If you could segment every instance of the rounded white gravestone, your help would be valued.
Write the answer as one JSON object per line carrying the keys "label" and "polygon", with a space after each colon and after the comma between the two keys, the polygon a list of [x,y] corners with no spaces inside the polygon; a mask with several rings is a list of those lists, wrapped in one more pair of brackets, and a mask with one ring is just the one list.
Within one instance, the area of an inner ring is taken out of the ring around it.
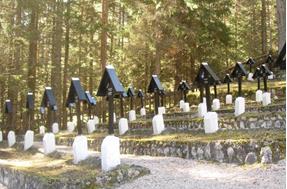
{"label": "rounded white gravestone", "polygon": [[16,138],[15,133],[14,131],[9,131],[8,134],[8,145],[9,147],[13,146],[16,142]]}
{"label": "rounded white gravestone", "polygon": [[198,116],[200,117],[204,117],[204,116],[207,112],[207,108],[206,103],[200,103],[198,106]]}
{"label": "rounded white gravestone", "polygon": [[99,124],[99,118],[96,116],[94,116],[94,120],[96,126],[97,125]]}
{"label": "rounded white gravestone", "polygon": [[55,135],[56,134],[59,132],[59,124],[57,123],[53,123],[52,127],[52,131]]}
{"label": "rounded white gravestone", "polygon": [[190,112],[190,108],[189,103],[184,103],[183,108],[183,112]]}
{"label": "rounded white gravestone", "polygon": [[55,135],[52,133],[46,133],[43,138],[43,142],[44,154],[46,154],[46,155],[51,153],[55,151],[56,150]]}
{"label": "rounded white gravestone", "polygon": [[249,81],[253,81],[253,77],[252,79],[253,75],[253,73],[249,73],[248,75],[248,79]]}
{"label": "rounded white gravestone", "polygon": [[3,134],[1,130],[0,132],[0,142],[4,141],[3,140]]}
{"label": "rounded white gravestone", "polygon": [[159,134],[165,129],[164,122],[162,114],[157,114],[159,115],[155,115],[152,120],[153,132],[155,135]]}
{"label": "rounded white gravestone", "polygon": [[220,108],[220,103],[219,99],[213,99],[212,109],[215,110],[219,110]]}
{"label": "rounded white gravestone", "polygon": [[269,81],[270,80],[273,80],[275,77],[273,73],[274,72],[271,72],[272,74],[268,76]]}
{"label": "rounded white gravestone", "polygon": [[215,133],[218,129],[218,116],[216,112],[207,112],[204,116],[204,127],[205,133]]}
{"label": "rounded white gravestone", "polygon": [[110,136],[105,137],[101,145],[101,166],[103,171],[107,171],[111,170],[120,164],[120,142],[119,138],[112,135],[108,135]]}
{"label": "rounded white gravestone", "polygon": [[146,116],[146,109],[145,108],[141,108],[140,111],[140,115],[142,116]]}
{"label": "rounded white gravestone", "polygon": [[76,136],[73,143],[72,147],[73,149],[73,162],[74,164],[78,164],[80,161],[84,160],[89,156],[88,149],[88,144],[87,137],[82,135],[80,136]]}
{"label": "rounded white gravestone", "polygon": [[263,106],[267,106],[267,105],[271,104],[271,93],[267,92],[264,92],[262,96],[263,101],[262,99],[263,105]]}
{"label": "rounded white gravestone", "polygon": [[67,121],[67,128],[68,132],[72,133],[74,131],[76,124],[75,126],[74,122],[69,121],[68,123]]}
{"label": "rounded white gravestone", "polygon": [[129,113],[129,121],[133,121],[136,120],[136,114],[135,110],[130,110]]}
{"label": "rounded white gravestone", "polygon": [[128,131],[128,120],[125,118],[120,118],[119,121],[118,125],[119,127],[119,134],[122,135]]}
{"label": "rounded white gravestone", "polygon": [[206,103],[206,97],[203,97],[203,103],[207,104]]}
{"label": "rounded white gravestone", "polygon": [[245,98],[241,97],[237,97],[235,101],[235,116],[238,116],[245,112]]}
{"label": "rounded white gravestone", "polygon": [[30,130],[27,130],[24,137],[24,151],[25,151],[32,147],[33,146],[34,138],[34,131]]}
{"label": "rounded white gravestone", "polygon": [[227,94],[225,100],[226,104],[232,104],[232,95],[231,94]]}
{"label": "rounded white gravestone", "polygon": [[89,121],[88,119],[87,125],[87,129],[89,134],[94,132],[95,130],[95,120],[94,119],[90,119]]}
{"label": "rounded white gravestone", "polygon": [[180,109],[183,109],[184,103],[185,103],[184,100],[180,100],[179,105],[180,105]]}
{"label": "rounded white gravestone", "polygon": [[263,94],[262,90],[257,90],[256,93],[256,102],[262,102],[263,99],[262,94]]}
{"label": "rounded white gravestone", "polygon": [[116,113],[113,114],[114,123],[116,123],[117,119],[116,117]]}
{"label": "rounded white gravestone", "polygon": [[44,135],[45,133],[45,127],[44,126],[40,126],[39,129],[39,133],[40,135]]}
{"label": "rounded white gravestone", "polygon": [[158,107],[158,114],[162,114],[161,115],[166,113],[166,111],[165,107]]}

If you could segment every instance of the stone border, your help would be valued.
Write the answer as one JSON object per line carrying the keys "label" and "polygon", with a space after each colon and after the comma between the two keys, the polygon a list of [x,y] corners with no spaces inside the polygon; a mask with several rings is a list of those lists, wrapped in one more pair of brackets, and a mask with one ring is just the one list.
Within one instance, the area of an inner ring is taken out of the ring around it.
{"label": "stone border", "polygon": [[[189,159],[203,160],[219,162],[243,164],[251,164],[256,162],[267,163],[277,162],[281,159],[285,158],[286,149],[286,144],[285,139],[278,139],[271,141],[259,139],[259,140],[248,139],[244,140],[219,140],[208,142],[201,142],[197,141],[189,142],[163,141],[158,141],[154,140],[148,141],[141,141],[130,139],[122,139],[120,149],[122,154],[148,155],[151,156],[160,156],[177,157]],[[103,138],[98,138],[96,139],[89,139],[89,148],[100,152],[100,146]],[[57,143],[60,145],[72,145],[73,141],[73,138],[62,137],[57,139]]]}

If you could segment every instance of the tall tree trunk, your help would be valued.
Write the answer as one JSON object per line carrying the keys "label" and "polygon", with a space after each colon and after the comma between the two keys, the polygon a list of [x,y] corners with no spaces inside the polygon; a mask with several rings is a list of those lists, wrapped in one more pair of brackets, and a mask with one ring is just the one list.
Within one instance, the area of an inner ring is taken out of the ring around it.
{"label": "tall tree trunk", "polygon": [[52,62],[51,77],[51,85],[55,95],[57,102],[58,109],[56,114],[56,119],[53,121],[57,120],[61,128],[61,115],[62,105],[61,107],[62,101],[62,86],[61,75],[62,71],[61,64],[61,54],[62,40],[62,36],[63,30],[62,32],[63,12],[63,4],[62,0],[55,0],[54,3],[54,9],[55,15],[53,19],[53,24],[52,45],[52,56],[51,58]]}
{"label": "tall tree trunk", "polygon": [[[108,0],[102,0],[102,16],[101,20],[102,24],[101,39],[101,49],[100,58],[102,73],[104,73],[105,67],[107,63],[107,36],[108,18],[108,10],[109,4]],[[104,100],[106,98],[102,98],[102,102],[101,106],[102,112],[103,117],[102,115],[103,123],[106,119],[106,115],[105,117],[106,111]]]}
{"label": "tall tree trunk", "polygon": [[[68,75],[68,71],[69,53],[70,35],[70,21],[69,23],[70,15],[70,0],[68,0],[66,3],[66,9],[65,26],[66,29],[65,34],[65,51],[64,58],[63,83],[63,99],[65,99],[67,98],[67,93],[68,87],[67,89]],[[64,129],[66,125],[67,121],[67,110],[65,100],[63,100],[63,104],[62,102],[63,108],[63,122],[62,129]]]}
{"label": "tall tree trunk", "polygon": [[266,0],[261,0],[261,40],[262,50],[262,54],[267,54],[267,22],[266,24],[267,19],[265,18],[267,18],[266,9]]}
{"label": "tall tree trunk", "polygon": [[279,38],[278,39],[278,47],[279,51],[280,51],[286,41],[286,0],[276,0],[277,17],[278,31]]}

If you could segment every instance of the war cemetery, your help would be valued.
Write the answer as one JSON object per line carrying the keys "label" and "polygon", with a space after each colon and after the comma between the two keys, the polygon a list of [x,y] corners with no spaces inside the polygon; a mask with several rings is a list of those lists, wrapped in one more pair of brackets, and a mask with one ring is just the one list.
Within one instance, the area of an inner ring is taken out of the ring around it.
{"label": "war cemetery", "polygon": [[286,188],[286,1],[261,0],[257,2],[241,0],[233,1],[152,1],[148,2],[109,0],[95,1],[87,0],[75,1],[71,0],[37,1],[14,0],[9,3],[5,1],[0,1],[0,41],[1,49],[0,71],[0,189],[93,189],[97,188],[142,189],[232,189],[263,188],[282,189]]}

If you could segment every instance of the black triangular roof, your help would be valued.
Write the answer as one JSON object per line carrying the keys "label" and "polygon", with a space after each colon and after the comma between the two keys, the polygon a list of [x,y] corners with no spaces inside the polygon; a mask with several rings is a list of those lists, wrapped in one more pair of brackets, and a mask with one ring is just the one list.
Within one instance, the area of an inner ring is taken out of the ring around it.
{"label": "black triangular roof", "polygon": [[34,109],[34,100],[33,93],[28,93],[26,99],[26,108],[31,110]]}
{"label": "black triangular roof", "polygon": [[144,94],[142,90],[140,88],[137,95],[137,97],[141,98],[144,97]]}
{"label": "black triangular roof", "polygon": [[245,70],[245,69],[242,63],[241,62],[237,62],[231,74],[230,73],[231,78],[236,78],[238,75],[245,76],[249,73]]}
{"label": "black triangular roof", "polygon": [[12,105],[11,99],[10,101],[9,99],[5,101],[5,113],[8,114],[13,112]]}
{"label": "black triangular roof", "polygon": [[57,109],[56,101],[53,91],[51,87],[46,87],[44,93],[42,100],[41,107],[48,107],[48,104],[52,110],[56,111]]}
{"label": "black triangular roof", "polygon": [[114,67],[110,65],[109,65],[107,66],[106,67],[104,73],[101,80],[100,85],[98,89],[97,96],[107,96],[108,88],[111,87],[113,88],[113,92],[116,93],[124,93],[124,89],[119,80],[116,74]]}
{"label": "black triangular roof", "polygon": [[220,80],[215,73],[210,67],[208,64],[209,63],[203,62],[205,63],[202,63],[200,67],[197,75],[195,79],[195,82],[198,84],[202,82],[205,77],[208,77],[208,80],[210,85],[217,84],[221,81]]}
{"label": "black triangular roof", "polygon": [[269,69],[265,64],[262,64],[260,68],[261,70],[262,75],[266,75],[267,76],[272,75],[272,73]]}
{"label": "black triangular roof", "polygon": [[159,91],[161,91],[165,89],[163,88],[159,79],[157,75],[152,75],[152,77],[148,87],[148,93],[152,93],[155,92],[155,89]]}
{"label": "black triangular roof", "polygon": [[252,65],[256,63],[252,57],[250,57],[247,61],[246,63],[249,65]]}
{"label": "black triangular roof", "polygon": [[226,75],[223,80],[223,83],[231,83],[232,81],[232,80],[229,74],[226,74]]}
{"label": "black triangular roof", "polygon": [[93,106],[96,105],[96,101],[94,97],[91,95],[89,91],[86,91],[85,94],[87,101],[86,101],[88,104]]}
{"label": "black triangular roof", "polygon": [[132,97],[135,96],[135,93],[133,88],[131,87],[129,87],[127,91],[127,95],[128,97]]}
{"label": "black triangular roof", "polygon": [[280,67],[280,69],[286,69],[286,43],[285,43],[282,48],[279,54],[277,59],[276,60],[275,65]]}
{"label": "black triangular roof", "polygon": [[75,103],[75,97],[78,97],[78,100],[81,101],[87,101],[87,100],[84,89],[83,88],[80,82],[79,78],[72,78],[71,80],[71,84],[69,90],[68,97],[66,103],[66,104]]}
{"label": "black triangular roof", "polygon": [[258,67],[257,67],[252,77],[254,79],[261,78],[262,76],[262,72],[260,68]]}
{"label": "black triangular roof", "polygon": [[179,85],[178,87],[178,91],[186,91],[190,90],[190,86],[188,84],[185,80],[182,80]]}

